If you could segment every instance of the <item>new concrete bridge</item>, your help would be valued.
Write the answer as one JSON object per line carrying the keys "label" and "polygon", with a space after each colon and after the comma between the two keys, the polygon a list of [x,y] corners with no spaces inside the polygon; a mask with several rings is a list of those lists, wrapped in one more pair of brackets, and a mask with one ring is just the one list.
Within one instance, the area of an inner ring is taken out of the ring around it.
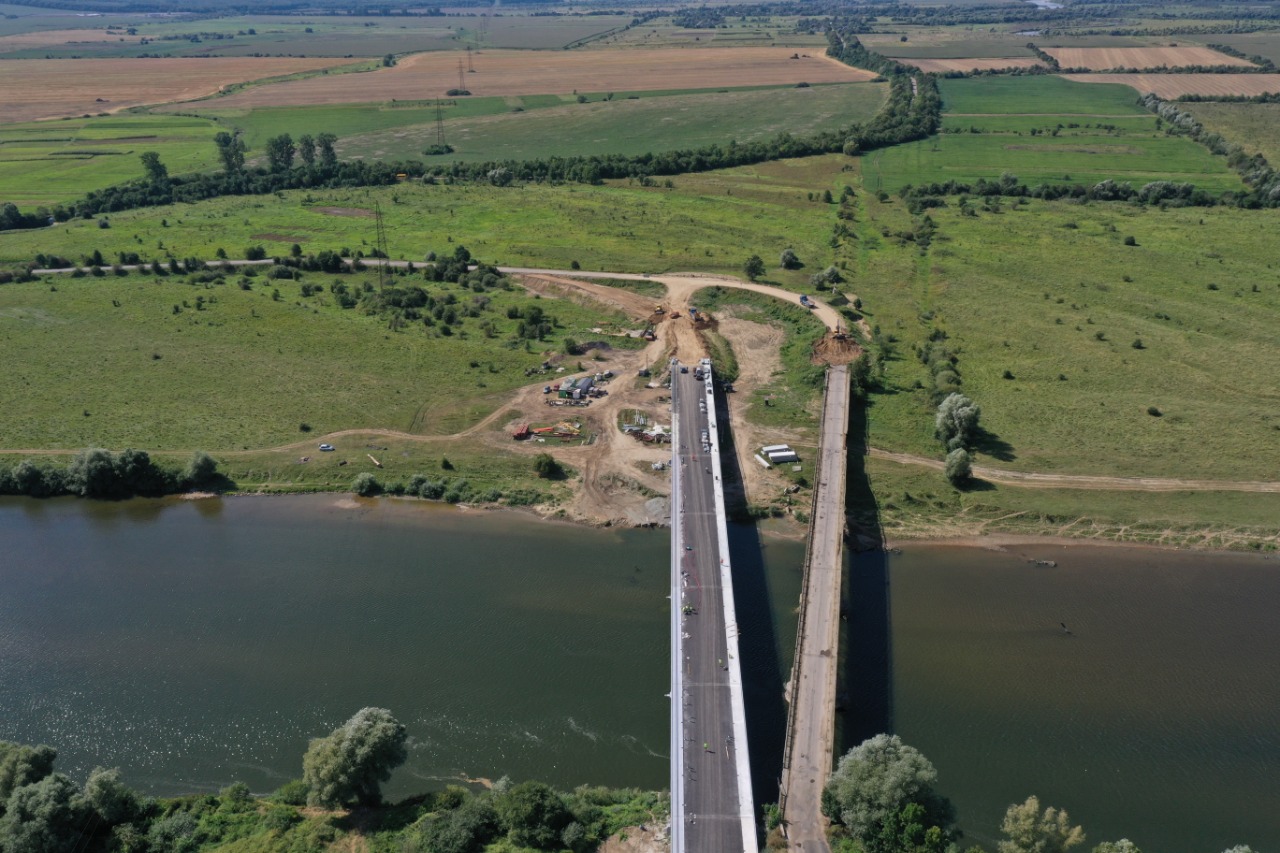
{"label": "new concrete bridge", "polygon": [[671,364],[671,395],[673,419],[671,599],[671,730],[672,852],[678,853],[754,853],[758,850],[732,580],[712,368],[709,359],[694,365]]}

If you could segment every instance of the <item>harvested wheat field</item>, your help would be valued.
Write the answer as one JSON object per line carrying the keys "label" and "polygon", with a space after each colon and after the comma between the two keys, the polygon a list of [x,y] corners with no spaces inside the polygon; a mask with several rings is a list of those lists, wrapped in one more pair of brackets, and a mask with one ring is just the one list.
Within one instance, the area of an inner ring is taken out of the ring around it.
{"label": "harvested wheat field", "polygon": [[136,44],[141,41],[141,37],[120,35],[113,32],[109,34],[105,29],[64,29],[36,31],[0,36],[0,51],[18,50],[23,48],[109,42],[115,44],[125,43]]}
{"label": "harvested wheat field", "polygon": [[[750,47],[746,48],[666,48],[587,51],[539,51],[489,50],[472,53],[474,73],[463,73],[463,87],[476,96],[498,96],[732,87],[757,85],[867,81],[875,76],[872,72],[855,69],[816,53],[793,60],[794,48]],[[219,107],[259,107],[351,103],[439,97],[459,85],[458,56],[455,52],[432,52],[407,57],[396,66],[367,73],[273,84],[240,92],[219,101]]]}
{"label": "harvested wheat field", "polygon": [[1101,70],[1116,68],[1130,68],[1143,69],[1164,67],[1211,66],[1227,65],[1248,66],[1254,64],[1244,59],[1239,59],[1201,46],[1180,46],[1176,47],[1045,47],[1044,51],[1054,57],[1063,68],[1081,68]]}
{"label": "harvested wheat field", "polygon": [[1110,83],[1128,85],[1142,93],[1154,93],[1162,99],[1174,99],[1185,94],[1216,96],[1254,96],[1270,93],[1280,93],[1280,74],[1075,74],[1065,78],[1071,81],[1089,83]]}
{"label": "harvested wheat field", "polygon": [[951,71],[970,71],[999,70],[1017,68],[1030,68],[1042,64],[1038,59],[1027,57],[1011,57],[1007,58],[924,59],[912,58],[897,58],[897,62],[915,67],[927,73],[945,73]]}
{"label": "harvested wheat field", "polygon": [[191,99],[214,93],[226,85],[346,64],[351,61],[337,58],[272,58],[240,57],[232,58],[145,58],[0,60],[0,115],[6,123],[114,111],[136,105]]}

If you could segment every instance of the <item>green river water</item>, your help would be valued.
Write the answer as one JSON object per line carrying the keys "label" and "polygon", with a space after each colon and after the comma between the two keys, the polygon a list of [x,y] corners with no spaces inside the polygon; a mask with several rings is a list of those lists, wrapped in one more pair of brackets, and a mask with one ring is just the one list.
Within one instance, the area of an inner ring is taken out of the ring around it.
{"label": "green river water", "polygon": [[[564,786],[588,783],[659,788],[667,786],[668,540],[663,531],[600,530],[546,522],[516,513],[469,512],[425,503],[318,496],[108,503],[0,500],[0,739],[48,743],[60,749],[59,768],[81,778],[93,765],[120,766],[133,786],[157,794],[213,790],[240,779],[261,793],[299,774],[305,744],[367,704],[389,707],[410,729],[412,754],[387,791],[394,797],[463,778],[539,778]],[[1262,853],[1280,848],[1280,562],[1258,558],[1119,549],[1038,547],[1003,552],[915,545],[892,559],[863,555],[852,559],[843,736],[846,743],[887,724],[933,759],[970,839],[991,845],[1003,807],[1032,793],[1069,810],[1094,842],[1128,836],[1149,853],[1215,852],[1246,841]],[[791,662],[802,556],[801,545],[737,527],[732,534],[757,800],[774,797],[785,716],[780,687]],[[1030,558],[1056,559],[1058,568],[1034,568]]]}

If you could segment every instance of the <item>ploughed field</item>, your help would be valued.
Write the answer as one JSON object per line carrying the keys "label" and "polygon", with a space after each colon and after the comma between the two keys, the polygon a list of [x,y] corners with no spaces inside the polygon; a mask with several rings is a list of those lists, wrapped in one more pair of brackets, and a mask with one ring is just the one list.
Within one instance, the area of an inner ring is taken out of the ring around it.
{"label": "ploughed field", "polygon": [[1280,92],[1280,74],[1217,74],[1205,73],[1193,74],[1089,73],[1072,75],[1071,80],[1087,83],[1102,83],[1127,85],[1142,93],[1153,93],[1164,99],[1175,99],[1183,95],[1232,96],[1253,96]]}
{"label": "ploughed field", "polygon": [[481,51],[470,58],[475,71],[460,70],[458,54],[446,52],[419,54],[405,59],[396,66],[348,78],[307,79],[257,87],[218,100],[218,106],[228,108],[428,99],[438,97],[459,86],[477,96],[551,94],[579,91],[597,92],[753,86],[866,81],[876,75],[841,64],[816,50],[802,52],[789,48],[752,47],[739,49],[683,48],[561,52]]}
{"label": "ploughed field", "polygon": [[1115,68],[1147,68],[1226,65],[1235,66],[1249,66],[1254,63],[1199,46],[1180,46],[1176,47],[1044,47],[1045,52],[1053,56],[1063,68],[1084,68],[1100,70]]}
{"label": "ploughed field", "polygon": [[144,104],[205,97],[233,84],[332,67],[348,61],[334,58],[300,58],[251,57],[198,59],[184,58],[52,60],[11,60],[0,62],[0,114],[7,123],[109,112]]}

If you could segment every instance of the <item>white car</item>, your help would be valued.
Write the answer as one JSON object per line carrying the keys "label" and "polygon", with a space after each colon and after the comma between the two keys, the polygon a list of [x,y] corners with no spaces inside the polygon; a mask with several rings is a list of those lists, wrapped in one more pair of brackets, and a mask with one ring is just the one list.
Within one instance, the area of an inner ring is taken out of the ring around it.
{"label": "white car", "polygon": [[323,452],[330,452],[335,450],[335,447],[332,445],[327,443],[323,443],[319,445],[319,450]]}

